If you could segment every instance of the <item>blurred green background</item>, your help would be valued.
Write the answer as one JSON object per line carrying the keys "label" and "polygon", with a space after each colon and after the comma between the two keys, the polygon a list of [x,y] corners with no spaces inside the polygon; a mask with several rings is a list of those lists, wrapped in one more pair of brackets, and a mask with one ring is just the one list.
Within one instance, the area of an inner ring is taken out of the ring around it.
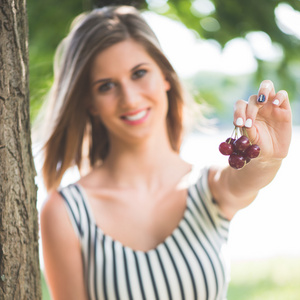
{"label": "blurred green background", "polygon": [[[218,0],[132,0],[99,1],[85,0],[47,0],[41,1],[27,0],[29,27],[31,116],[32,121],[38,112],[44,96],[51,85],[53,73],[52,68],[52,63],[54,52],[59,42],[67,33],[72,19],[81,12],[108,4],[132,4],[139,8],[150,11],[185,25],[199,42],[208,41],[212,44],[221,52],[231,43],[237,41],[243,41],[247,44],[256,64],[254,69],[237,74],[215,70],[200,70],[184,78],[197,101],[209,103],[214,108],[209,112],[217,117],[220,123],[229,121],[232,113],[232,106],[237,96],[246,99],[251,94],[256,93],[259,82],[263,79],[271,79],[277,88],[287,90],[295,108],[294,122],[299,123],[300,81],[300,12],[300,0],[294,0],[281,1],[275,0],[250,0],[242,2],[235,0],[222,1]],[[180,59],[185,59],[187,55],[183,52]],[[238,61],[238,53],[236,59],[242,68],[243,62]],[[174,33],[170,31],[168,36],[173,37]],[[243,55],[244,48],[239,55]],[[231,71],[229,65],[227,71]],[[199,57],[202,55],[200,50]]]}
{"label": "blurred green background", "polygon": [[[230,0],[225,1],[215,0],[164,0],[132,1],[50,0],[39,1],[27,0],[29,28],[30,84],[31,123],[33,122],[40,108],[44,98],[52,83],[53,77],[52,65],[55,49],[62,38],[67,34],[71,22],[74,17],[83,11],[108,4],[132,4],[139,8],[169,19],[186,27],[187,31],[193,36],[193,41],[201,43],[207,42],[215,47],[217,53],[222,54],[232,42],[236,41],[246,43],[252,56],[254,68],[243,71],[243,62],[239,61],[241,72],[230,72],[230,66],[226,69],[210,68],[195,70],[189,73],[178,73],[189,88],[196,102],[209,104],[211,108],[207,112],[208,117],[216,118],[218,126],[232,124],[232,107],[237,98],[247,99],[249,95],[255,94],[260,81],[266,78],[272,80],[278,89],[286,89],[289,93],[293,109],[293,121],[295,125],[300,125],[300,12],[300,0],[281,1],[273,0],[250,0],[246,1]],[[300,300],[300,258],[291,259],[286,257],[257,261],[234,262],[232,266],[231,277],[229,288],[228,299],[249,300]],[[43,299],[50,299],[44,277],[43,279]],[[205,55],[199,49],[199,58],[206,60]],[[184,61],[187,55],[183,52],[180,58]],[[167,34],[171,37],[175,35],[171,29]],[[289,26],[289,22],[284,22],[294,20],[294,25]],[[245,48],[241,48],[241,55],[245,54]],[[250,61],[245,61],[245,67]],[[179,37],[178,44],[182,43]]]}

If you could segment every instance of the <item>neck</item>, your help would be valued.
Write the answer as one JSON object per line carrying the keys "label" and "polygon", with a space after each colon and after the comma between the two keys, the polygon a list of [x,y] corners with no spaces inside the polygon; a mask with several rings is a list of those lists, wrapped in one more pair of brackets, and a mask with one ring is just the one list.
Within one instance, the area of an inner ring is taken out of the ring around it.
{"label": "neck", "polygon": [[161,138],[149,139],[142,142],[144,143],[127,144],[119,140],[114,142],[112,141],[110,153],[103,163],[102,168],[105,168],[114,179],[118,183],[123,186],[137,187],[141,187],[146,185],[148,189],[154,188],[168,176],[170,172],[176,172],[176,168],[185,164],[178,155],[172,148],[170,144],[169,139],[162,136]]}

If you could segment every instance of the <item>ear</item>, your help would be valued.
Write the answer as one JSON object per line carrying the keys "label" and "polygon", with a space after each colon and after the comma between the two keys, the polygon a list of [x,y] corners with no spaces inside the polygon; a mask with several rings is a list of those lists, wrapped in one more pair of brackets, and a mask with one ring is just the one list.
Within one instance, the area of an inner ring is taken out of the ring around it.
{"label": "ear", "polygon": [[97,109],[94,104],[92,99],[88,99],[86,103],[87,103],[86,106],[86,108],[88,112],[89,113],[93,116],[99,115],[98,114],[98,113]]}
{"label": "ear", "polygon": [[87,108],[88,112],[93,116],[94,116],[98,115],[98,111],[97,110],[94,106],[93,104],[89,104]]}
{"label": "ear", "polygon": [[164,81],[165,89],[166,92],[170,90],[171,89],[171,85],[167,78],[166,77]]}

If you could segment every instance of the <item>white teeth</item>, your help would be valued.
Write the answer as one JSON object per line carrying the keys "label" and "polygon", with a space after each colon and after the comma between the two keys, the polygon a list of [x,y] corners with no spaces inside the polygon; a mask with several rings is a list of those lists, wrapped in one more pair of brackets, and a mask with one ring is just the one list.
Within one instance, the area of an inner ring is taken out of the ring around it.
{"label": "white teeth", "polygon": [[129,115],[125,116],[125,120],[126,119],[130,121],[136,121],[143,118],[146,114],[147,112],[146,110],[142,110],[144,111],[140,111],[139,113],[133,115]]}

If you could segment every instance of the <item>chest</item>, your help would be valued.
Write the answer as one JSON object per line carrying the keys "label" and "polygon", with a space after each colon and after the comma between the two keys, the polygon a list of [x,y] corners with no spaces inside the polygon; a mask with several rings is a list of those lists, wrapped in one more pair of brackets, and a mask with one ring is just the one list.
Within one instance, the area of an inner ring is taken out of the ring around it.
{"label": "chest", "polygon": [[219,249],[215,248],[215,244],[206,244],[186,235],[186,231],[177,230],[171,237],[154,249],[146,252],[140,251],[135,251],[122,245],[117,241],[112,240],[109,236],[99,235],[94,248],[90,250],[90,256],[95,258],[95,263],[88,268],[92,278],[88,281],[91,287],[88,291],[92,294],[97,293],[96,297],[90,299],[171,299],[175,300],[190,299],[200,300],[204,299],[211,300],[222,300],[226,299],[226,294],[228,278],[226,258],[222,254]]}
{"label": "chest", "polygon": [[154,248],[165,240],[174,230],[182,219],[186,209],[187,199],[187,190],[172,190],[174,191],[163,192],[151,195],[144,193],[137,193],[136,191],[108,192],[89,198],[90,203],[95,221],[97,225],[102,231],[113,239],[118,241],[122,244],[136,250],[146,251]]}
{"label": "chest", "polygon": [[[226,259],[222,251],[225,241],[218,233],[218,228],[211,226],[205,221],[206,217],[201,218],[198,210],[200,203],[189,197],[183,201],[180,197],[176,200],[183,203],[184,211],[178,212],[179,220],[163,217],[162,212],[169,212],[170,207],[177,207],[171,204],[163,203],[166,207],[162,209],[160,213],[155,214],[155,206],[148,206],[143,210],[143,206],[137,207],[126,206],[119,210],[115,207],[107,208],[106,214],[110,216],[109,209],[116,215],[100,228],[92,226],[82,239],[83,259],[85,260],[86,274],[90,274],[87,283],[91,299],[171,299],[175,300],[190,299],[200,299],[223,300],[226,296],[227,282]],[[171,234],[163,230],[168,222],[174,222]],[[127,219],[132,211],[140,214],[139,218],[135,217],[131,220]],[[114,234],[112,224],[117,224],[116,235],[122,232],[117,238]],[[153,227],[148,224],[160,223],[158,227]],[[149,242],[153,236],[153,246]],[[147,244],[142,236],[146,236]],[[119,202],[118,208],[122,207]],[[104,232],[111,229],[111,232]],[[174,213],[178,210],[174,208]],[[164,231],[164,235],[159,234]]]}

